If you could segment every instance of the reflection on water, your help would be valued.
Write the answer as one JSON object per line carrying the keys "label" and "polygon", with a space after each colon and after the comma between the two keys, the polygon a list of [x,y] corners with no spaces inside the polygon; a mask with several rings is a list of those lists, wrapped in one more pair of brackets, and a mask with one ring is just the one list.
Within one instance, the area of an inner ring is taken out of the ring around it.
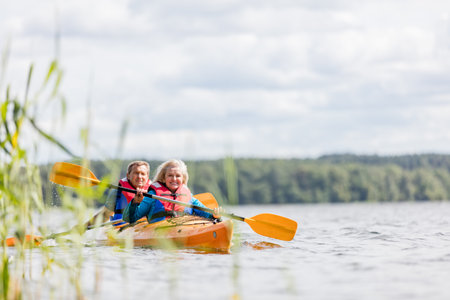
{"label": "reflection on water", "polygon": [[[168,251],[143,248],[124,249],[116,247],[95,246],[83,248],[84,262],[82,273],[82,288],[88,299],[135,299],[140,297],[164,299],[231,299],[234,295],[244,299],[431,299],[449,299],[450,291],[447,287],[450,264],[450,202],[435,203],[368,204],[273,206],[249,206],[228,208],[232,212],[247,217],[266,212],[277,214],[296,220],[299,224],[298,233],[292,242],[286,242],[271,239],[255,234],[246,223],[236,222],[234,246],[231,254],[221,255],[188,250]],[[32,249],[33,276],[37,289],[40,297],[44,299],[52,296],[58,299],[75,294],[67,276],[55,269],[42,276],[39,266],[42,262],[38,251]],[[66,255],[68,260],[75,259],[63,251],[55,255]]]}
{"label": "reflection on water", "polygon": [[244,241],[241,245],[241,247],[250,247],[255,250],[262,250],[267,249],[280,248],[281,246],[277,244],[269,242],[264,241],[260,242],[252,243]]}

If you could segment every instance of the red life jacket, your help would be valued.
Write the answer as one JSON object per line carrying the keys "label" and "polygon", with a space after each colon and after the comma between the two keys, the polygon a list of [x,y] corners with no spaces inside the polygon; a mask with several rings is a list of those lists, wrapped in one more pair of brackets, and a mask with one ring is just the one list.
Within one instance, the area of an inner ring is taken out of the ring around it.
{"label": "red life jacket", "polygon": [[[183,184],[179,187],[175,193],[173,193],[164,185],[159,182],[155,182],[149,187],[155,191],[156,195],[162,197],[186,203],[190,203],[192,196],[191,192],[187,186]],[[165,201],[160,201],[163,205],[166,211],[173,211],[171,210],[180,211],[184,211],[185,207],[181,205],[176,204]]]}
{"label": "red life jacket", "polygon": [[[136,188],[131,185],[126,177],[119,180],[119,186],[135,190]],[[135,196],[135,193],[132,193],[121,190],[123,191],[121,191],[127,200],[127,203],[130,203]],[[149,179],[145,185],[144,185],[143,189],[147,191],[149,189],[151,182]]]}

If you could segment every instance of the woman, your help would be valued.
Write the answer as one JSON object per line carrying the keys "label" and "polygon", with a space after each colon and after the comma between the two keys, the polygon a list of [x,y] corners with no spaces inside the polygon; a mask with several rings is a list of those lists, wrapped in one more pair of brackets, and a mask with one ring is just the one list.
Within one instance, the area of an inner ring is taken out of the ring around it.
{"label": "woman", "polygon": [[[193,205],[202,207],[206,207],[200,201],[193,197],[191,192],[187,186],[188,176],[187,168],[184,162],[180,160],[173,159],[163,163],[158,167],[157,172],[149,190],[150,194],[155,195]],[[215,217],[210,213],[184,206],[143,196],[145,189],[137,188],[137,192],[132,201],[128,204],[123,213],[123,219],[130,223],[135,222],[141,218],[146,216],[149,223],[160,221],[167,217],[171,217],[183,214],[190,214],[210,218]],[[216,214],[219,214],[219,209],[216,209]]]}

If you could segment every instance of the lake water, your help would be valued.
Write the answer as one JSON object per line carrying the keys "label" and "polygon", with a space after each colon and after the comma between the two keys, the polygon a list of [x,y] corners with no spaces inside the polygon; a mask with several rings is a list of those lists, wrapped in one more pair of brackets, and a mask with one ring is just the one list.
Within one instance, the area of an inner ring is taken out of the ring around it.
{"label": "lake water", "polygon": [[[284,216],[296,220],[299,224],[297,235],[292,242],[284,242],[257,235],[246,223],[235,221],[235,245],[241,245],[233,249],[232,254],[203,254],[190,251],[169,252],[144,248],[121,249],[114,247],[89,246],[82,249],[81,290],[86,299],[307,299],[429,299],[450,299],[448,284],[450,277],[450,202],[437,203],[339,204],[228,207],[228,211],[246,217],[268,212]],[[31,273],[32,290],[24,291],[26,299],[75,299],[76,289],[70,283],[70,274],[54,271],[41,275],[42,256],[36,248],[31,253],[33,267]],[[76,261],[69,250],[54,247],[54,255],[58,260],[66,256],[68,261]],[[10,250],[9,256],[14,257],[14,250]]]}

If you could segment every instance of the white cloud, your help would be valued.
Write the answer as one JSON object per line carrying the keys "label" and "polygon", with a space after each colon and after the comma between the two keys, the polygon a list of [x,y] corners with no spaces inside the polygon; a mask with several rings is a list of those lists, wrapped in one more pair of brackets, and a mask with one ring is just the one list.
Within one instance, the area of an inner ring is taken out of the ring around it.
{"label": "white cloud", "polygon": [[[220,157],[231,151],[238,156],[314,156],[331,152],[384,153],[406,153],[432,151],[450,152],[450,143],[446,142],[450,125],[447,120],[450,89],[447,82],[450,75],[450,26],[448,14],[450,2],[437,0],[425,3],[421,1],[287,1],[152,1],[122,0],[106,1],[46,1],[38,3],[23,1],[5,3],[0,12],[0,48],[5,49],[8,35],[12,40],[6,82],[11,83],[13,92],[20,96],[23,90],[29,63],[35,62],[33,86],[37,90],[53,57],[58,54],[65,72],[62,89],[68,101],[67,125],[54,128],[46,113],[39,117],[43,127],[48,128],[78,153],[84,150],[79,136],[81,127],[86,126],[87,100],[91,100],[91,140],[98,150],[91,149],[91,155],[101,158],[115,155],[121,126],[125,119],[129,120],[129,130],[123,155],[127,157],[184,157],[205,158]],[[54,37],[59,32],[59,43]]]}

